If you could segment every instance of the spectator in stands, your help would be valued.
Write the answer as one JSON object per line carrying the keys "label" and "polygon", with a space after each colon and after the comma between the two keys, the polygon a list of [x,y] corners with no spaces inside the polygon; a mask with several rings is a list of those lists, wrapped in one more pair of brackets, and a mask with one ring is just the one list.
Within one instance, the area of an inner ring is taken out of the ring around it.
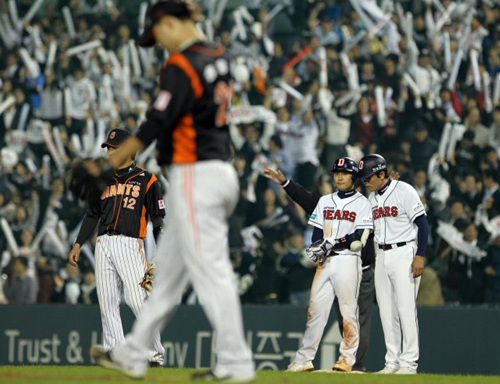
{"label": "spectator in stands", "polygon": [[[485,270],[485,261],[482,259],[478,259],[456,251],[457,253],[460,275],[459,291],[460,303],[479,303],[483,302],[484,296]],[[464,235],[464,240],[471,245],[481,247],[478,238],[479,233],[477,228],[472,222],[465,228]]]}
{"label": "spectator in stands", "polygon": [[476,170],[481,158],[481,149],[475,144],[475,134],[472,130],[467,130],[464,134],[462,140],[458,142],[456,147],[454,159],[452,163],[455,169],[459,172],[464,173]]}
{"label": "spectator in stands", "polygon": [[279,265],[285,274],[289,295],[289,302],[293,305],[306,307],[310,298],[310,292],[315,273],[316,265],[305,255],[304,238],[303,232],[299,230],[294,230],[290,235],[286,243],[287,247],[286,251],[279,260]]}
{"label": "spectator in stands", "polygon": [[67,263],[65,268],[61,269],[58,274],[54,277],[55,287],[54,293],[52,299],[53,302],[65,303],[70,304],[76,304],[78,301],[81,294],[81,290],[80,286],[81,282],[81,276],[78,267],[73,267],[71,264]]}
{"label": "spectator in stands", "polygon": [[80,286],[80,295],[78,299],[78,303],[87,304],[97,304],[98,302],[96,287],[95,280],[95,276],[93,271],[89,271],[84,274],[83,281]]}
{"label": "spectator in stands", "polygon": [[415,133],[415,140],[411,144],[411,160],[415,169],[419,170],[423,170],[427,171],[430,158],[437,152],[438,147],[438,143],[429,137],[429,132],[428,128],[426,124],[422,122],[418,122]]}
{"label": "spectator in stands", "polygon": [[498,173],[493,170],[488,170],[484,172],[483,181],[484,179],[484,188],[485,186],[482,202],[482,210],[487,212],[489,218],[491,219],[496,216],[500,215],[500,190],[498,180]]}
{"label": "spectator in stands", "polygon": [[13,262],[13,272],[11,276],[8,280],[6,286],[4,287],[5,295],[10,304],[31,304],[36,302],[37,293],[38,289],[37,284],[34,278],[27,275],[28,261],[26,257],[16,257]]}
{"label": "spectator in stands", "polygon": [[463,200],[466,206],[473,212],[475,212],[477,208],[482,201],[482,196],[480,188],[480,184],[475,173],[467,173],[464,178],[465,189],[463,193]]}
{"label": "spectator in stands", "polygon": [[495,236],[493,243],[489,246],[487,259],[485,261],[485,265],[486,265],[484,270],[486,282],[485,287],[485,302],[492,303],[500,304],[500,236]]}
{"label": "spectator in stands", "polygon": [[497,105],[493,113],[493,121],[490,126],[491,137],[492,141],[490,144],[498,148],[500,145],[500,105]]}
{"label": "spectator in stands", "polygon": [[465,120],[465,125],[469,131],[474,132],[474,144],[482,148],[490,144],[491,136],[491,131],[481,123],[481,116],[479,108],[473,107],[469,112]]}
{"label": "spectator in stands", "polygon": [[483,170],[490,169],[495,171],[498,172],[500,171],[500,164],[499,155],[497,151],[497,149],[490,145],[488,145],[483,148],[483,160],[481,166],[481,170]]}
{"label": "spectator in stands", "polygon": [[319,161],[316,149],[318,143],[319,129],[317,124],[314,118],[312,109],[310,105],[304,104],[299,100],[294,100],[294,113],[289,125],[289,136],[286,142],[286,149],[290,154],[292,158],[296,161],[296,166],[294,179],[306,188],[312,187]]}
{"label": "spectator in stands", "polygon": [[381,135],[380,128],[378,124],[377,118],[373,113],[369,98],[363,95],[358,103],[358,107],[357,111],[352,118],[350,128],[350,136],[348,141],[350,145],[355,145],[361,149],[365,153],[377,153],[379,148],[378,142]]}

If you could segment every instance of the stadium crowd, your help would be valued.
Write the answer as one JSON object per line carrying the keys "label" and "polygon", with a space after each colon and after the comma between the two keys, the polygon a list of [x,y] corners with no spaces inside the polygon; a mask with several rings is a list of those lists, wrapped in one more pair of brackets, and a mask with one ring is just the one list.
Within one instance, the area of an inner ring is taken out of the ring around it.
{"label": "stadium crowd", "polygon": [[[240,177],[241,197],[231,222],[231,256],[243,303],[306,305],[315,269],[303,252],[311,237],[305,213],[281,189],[263,176],[265,166],[280,168],[284,174],[321,196],[333,191],[330,169],[336,157],[348,155],[358,160],[366,153],[381,153],[399,178],[414,185],[426,207],[432,232],[419,297],[420,305],[500,304],[500,191],[499,187],[500,101],[500,4],[496,0],[445,1],[339,0],[245,0],[234,2],[202,0],[206,17],[200,26],[208,38],[221,42],[233,55],[234,93],[230,128],[234,146],[234,164]],[[155,94],[156,74],[166,58],[164,52],[138,49],[134,43],[147,2],[91,0],[0,1],[0,133],[1,303],[96,303],[92,243],[84,245],[80,269],[69,266],[67,257],[86,209],[68,193],[66,186],[67,169],[75,159],[107,157],[100,145],[110,128],[123,127],[133,132],[144,118],[145,111]],[[159,174],[152,147],[137,157],[137,163]],[[155,242],[148,240],[151,254]],[[194,300],[187,291],[185,301]]]}

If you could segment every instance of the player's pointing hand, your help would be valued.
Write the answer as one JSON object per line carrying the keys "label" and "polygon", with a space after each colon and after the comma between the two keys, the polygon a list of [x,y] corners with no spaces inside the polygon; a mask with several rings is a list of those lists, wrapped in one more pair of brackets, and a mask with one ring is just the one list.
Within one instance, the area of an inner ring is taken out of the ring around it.
{"label": "player's pointing hand", "polygon": [[283,173],[278,169],[278,170],[268,167],[264,170],[264,175],[276,183],[280,185],[283,185],[286,181],[287,180]]}

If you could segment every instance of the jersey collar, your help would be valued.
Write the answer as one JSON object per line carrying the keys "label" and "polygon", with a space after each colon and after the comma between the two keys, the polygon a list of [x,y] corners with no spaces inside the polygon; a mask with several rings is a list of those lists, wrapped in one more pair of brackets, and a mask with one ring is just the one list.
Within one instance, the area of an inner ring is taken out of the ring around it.
{"label": "jersey collar", "polygon": [[353,190],[347,191],[338,191],[338,194],[339,198],[343,199],[346,198],[351,197],[355,194],[356,190],[354,188]]}
{"label": "jersey collar", "polygon": [[389,188],[392,182],[392,181],[390,178],[389,181],[383,188],[378,191],[377,192],[378,195],[383,195]]}
{"label": "jersey collar", "polygon": [[131,165],[125,168],[119,169],[115,171],[116,176],[121,177],[125,176],[129,174],[136,168],[136,164],[134,163],[133,163]]}

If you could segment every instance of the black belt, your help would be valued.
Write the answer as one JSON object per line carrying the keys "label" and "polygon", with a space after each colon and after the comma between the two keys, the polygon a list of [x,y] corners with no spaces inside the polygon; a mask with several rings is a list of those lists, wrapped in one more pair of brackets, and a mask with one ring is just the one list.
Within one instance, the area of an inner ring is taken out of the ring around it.
{"label": "black belt", "polygon": [[121,235],[121,233],[117,231],[113,230],[109,230],[104,233],[104,234],[110,236],[116,236]]}
{"label": "black belt", "polygon": [[405,246],[409,242],[399,242],[401,243],[389,244],[378,244],[378,248],[385,251],[388,250],[393,249],[399,247]]}

